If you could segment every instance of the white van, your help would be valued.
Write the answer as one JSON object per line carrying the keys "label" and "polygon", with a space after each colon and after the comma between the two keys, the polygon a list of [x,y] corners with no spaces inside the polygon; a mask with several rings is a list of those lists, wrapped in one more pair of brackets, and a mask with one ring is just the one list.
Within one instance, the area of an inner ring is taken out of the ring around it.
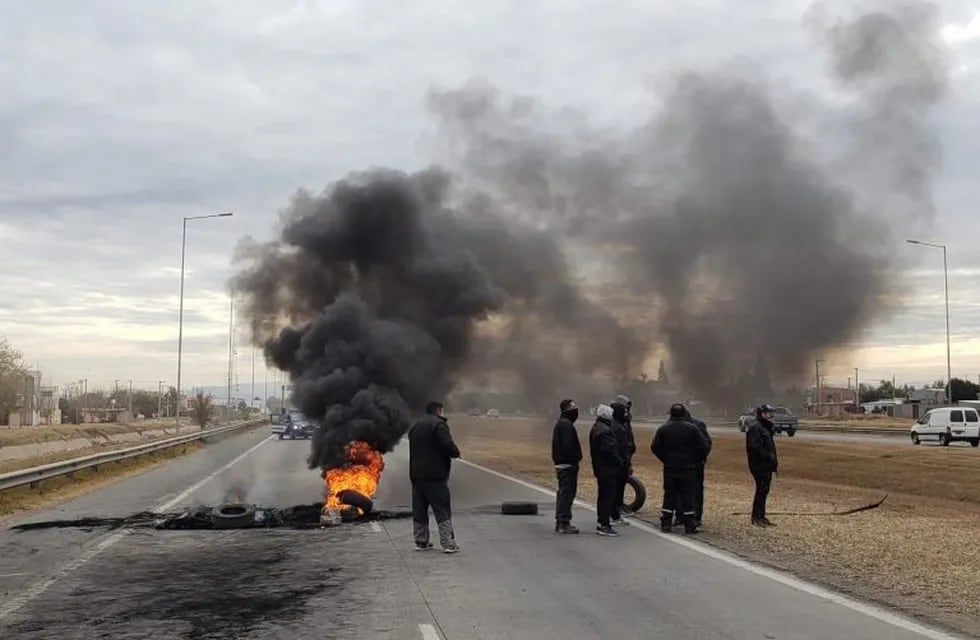
{"label": "white van", "polygon": [[980,416],[975,408],[963,407],[943,407],[929,410],[911,427],[911,437],[913,444],[918,444],[924,440],[936,440],[946,447],[950,442],[967,441],[974,447],[980,446]]}

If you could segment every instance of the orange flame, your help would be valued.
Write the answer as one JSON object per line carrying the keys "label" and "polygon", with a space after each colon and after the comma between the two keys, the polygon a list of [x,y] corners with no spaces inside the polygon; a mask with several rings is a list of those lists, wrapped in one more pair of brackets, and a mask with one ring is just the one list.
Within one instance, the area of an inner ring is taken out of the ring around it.
{"label": "orange flame", "polygon": [[337,496],[344,490],[354,490],[369,498],[374,497],[384,466],[383,455],[365,442],[355,441],[348,445],[349,464],[338,468],[328,469],[325,474],[326,490],[326,501],[323,509],[341,509],[347,506],[340,502]]}

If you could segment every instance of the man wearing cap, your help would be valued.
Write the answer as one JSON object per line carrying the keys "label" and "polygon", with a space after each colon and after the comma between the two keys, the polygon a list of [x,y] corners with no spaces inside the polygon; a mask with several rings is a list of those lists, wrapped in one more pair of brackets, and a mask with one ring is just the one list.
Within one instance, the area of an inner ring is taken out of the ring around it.
{"label": "man wearing cap", "polygon": [[617,526],[626,526],[630,524],[622,518],[622,513],[625,490],[631,471],[631,459],[636,450],[635,441],[632,430],[630,413],[631,403],[630,399],[624,395],[617,395],[610,403],[613,413],[613,419],[611,425],[616,436],[619,454],[623,461],[624,465],[617,477],[616,496],[612,513],[612,525]]}
{"label": "man wearing cap", "polygon": [[756,408],[756,417],[747,425],[746,436],[746,449],[749,468],[756,486],[752,509],[751,521],[753,525],[763,527],[775,526],[766,516],[766,502],[770,490],[773,474],[778,472],[778,460],[774,436],[774,426],[772,420],[775,408],[767,403]]}
{"label": "man wearing cap", "polygon": [[596,420],[589,434],[590,454],[594,473],[597,483],[597,535],[615,537],[619,535],[611,525],[611,518],[616,497],[617,482],[624,464],[619,452],[619,445],[612,427],[613,411],[609,405],[600,405],[596,412]]}
{"label": "man wearing cap", "polygon": [[658,428],[651,444],[651,451],[663,464],[663,481],[664,491],[661,515],[661,527],[664,532],[669,532],[672,527],[675,511],[680,510],[686,533],[696,533],[694,495],[696,480],[696,467],[705,459],[710,446],[706,437],[687,417],[687,409],[681,404],[673,404],[670,409],[669,420]]}
{"label": "man wearing cap", "polygon": [[579,534],[579,529],[571,525],[573,504],[576,496],[579,464],[582,459],[582,451],[575,425],[580,410],[572,399],[563,399],[559,405],[560,416],[553,429],[552,454],[557,476],[558,484],[556,503],[556,533],[569,534]]}

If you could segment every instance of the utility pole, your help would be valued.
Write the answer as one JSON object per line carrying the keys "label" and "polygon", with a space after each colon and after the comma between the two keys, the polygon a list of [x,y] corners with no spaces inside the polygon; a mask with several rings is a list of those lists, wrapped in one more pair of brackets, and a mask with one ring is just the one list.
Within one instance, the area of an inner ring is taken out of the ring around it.
{"label": "utility pole", "polygon": [[249,407],[250,411],[254,407],[255,397],[255,337],[256,329],[255,331],[256,323],[253,318],[251,340],[252,344],[251,353],[251,385]]}
{"label": "utility pole", "polygon": [[859,407],[861,403],[860,400],[860,395],[859,372],[858,368],[854,368],[855,377],[854,375],[855,383],[855,407],[860,411]]}
{"label": "utility pole", "polygon": [[821,359],[815,360],[816,374],[816,409],[817,415],[820,415],[821,393],[820,365],[820,364],[825,361]]}
{"label": "utility pole", "polygon": [[158,381],[158,409],[157,416],[158,418],[162,417],[162,385],[164,381],[160,380],[162,381]]}
{"label": "utility pole", "polygon": [[233,292],[230,295],[229,320],[229,345],[228,368],[227,391],[226,418],[230,422],[231,417],[231,392],[233,369],[233,358],[232,354],[233,348],[233,320],[234,298]]}
{"label": "utility pole", "polygon": [[128,409],[131,421],[133,418],[133,381],[129,379]]}

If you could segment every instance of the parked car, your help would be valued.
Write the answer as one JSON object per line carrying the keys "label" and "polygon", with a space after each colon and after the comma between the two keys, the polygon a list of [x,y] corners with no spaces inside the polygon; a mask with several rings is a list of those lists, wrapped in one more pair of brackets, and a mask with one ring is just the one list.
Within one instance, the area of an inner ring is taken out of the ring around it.
{"label": "parked car", "polygon": [[500,414],[499,410],[495,409],[491,409],[486,412],[487,417],[494,418],[499,418]]}
{"label": "parked car", "polygon": [[980,446],[980,415],[975,408],[959,407],[943,407],[929,410],[911,427],[910,434],[912,442],[917,445],[924,440],[935,440],[944,446],[948,446],[951,442],[962,441],[968,442],[974,447]]}
{"label": "parked car", "polygon": [[[791,412],[788,408],[780,406],[775,408],[773,420],[774,430],[776,434],[785,432],[788,436],[793,437],[798,429],[798,417]],[[745,432],[750,421],[755,419],[755,410],[741,414],[738,420],[738,427],[740,432]]]}
{"label": "parked car", "polygon": [[312,439],[315,430],[315,426],[305,415],[298,411],[290,410],[278,424],[273,424],[271,430],[274,435],[277,435],[280,440],[287,438],[292,439]]}

